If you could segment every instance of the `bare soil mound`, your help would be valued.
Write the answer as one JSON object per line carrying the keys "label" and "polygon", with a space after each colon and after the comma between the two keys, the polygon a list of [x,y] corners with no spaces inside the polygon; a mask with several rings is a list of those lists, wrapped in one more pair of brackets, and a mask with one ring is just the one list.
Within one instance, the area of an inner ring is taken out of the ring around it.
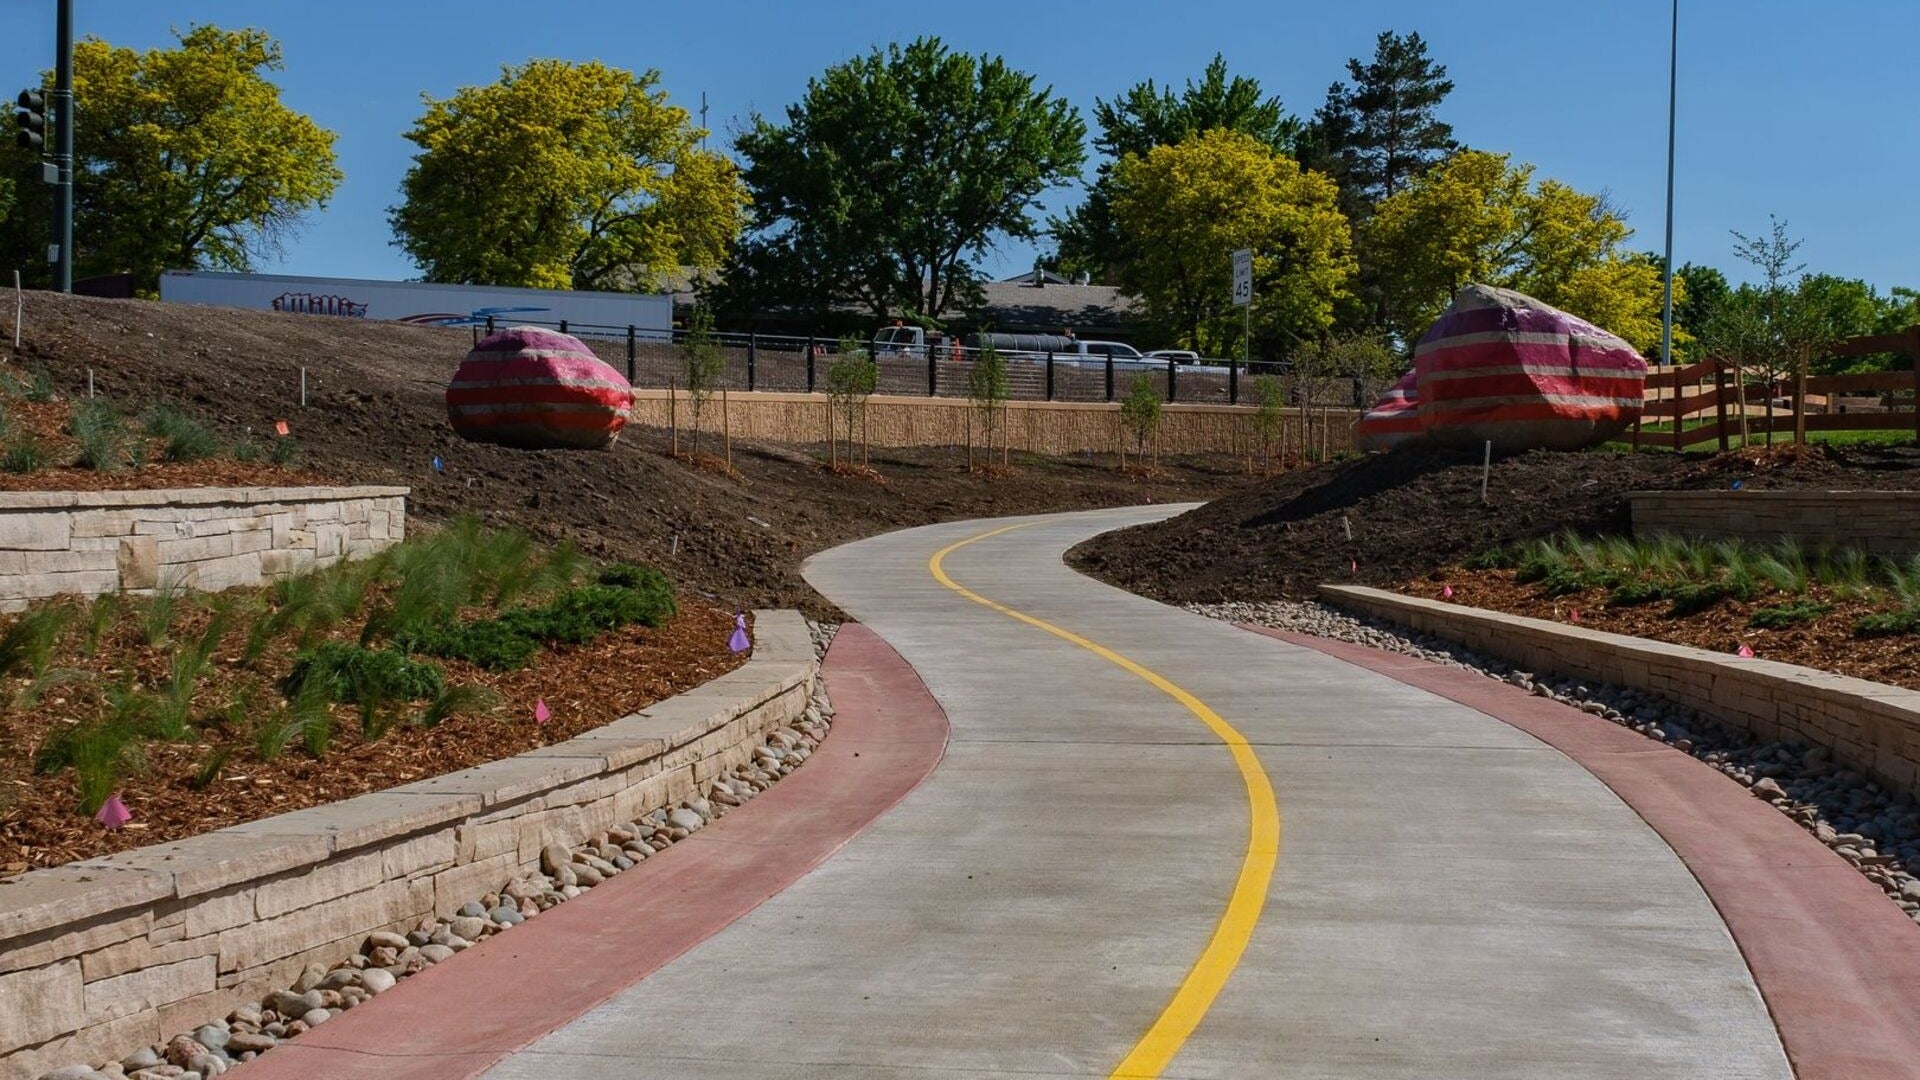
{"label": "bare soil mound", "polygon": [[[49,370],[62,396],[83,396],[90,367],[99,393],[132,413],[162,399],[179,404],[225,437],[264,436],[283,418],[301,447],[297,465],[336,482],[410,485],[410,513],[433,522],[470,510],[492,525],[517,524],[544,541],[571,540],[589,555],[658,565],[683,586],[723,606],[798,606],[819,617],[835,612],[799,578],[799,562],[815,551],[894,528],[962,518],[1211,498],[1243,483],[1232,460],[1171,462],[1151,479],[1122,475],[1107,460],[1016,458],[1013,476],[968,476],[960,448],[873,452],[871,464],[885,481],[825,470],[815,448],[734,443],[734,477],[667,458],[664,431],[630,428],[609,452],[524,451],[463,442],[447,426],[442,395],[446,381],[473,340],[468,331],[324,317],[32,293],[27,299],[22,348],[7,364]],[[308,407],[299,408],[300,368],[307,368]]]}
{"label": "bare soil mound", "polygon": [[1115,585],[1168,602],[1223,602],[1311,596],[1317,583],[1339,581],[1391,587],[1432,573],[1489,548],[1567,530],[1594,533],[1627,531],[1630,491],[1726,488],[1737,480],[1746,488],[1912,489],[1920,486],[1920,450],[1906,447],[1783,447],[1712,455],[1532,452],[1494,459],[1484,505],[1481,500],[1482,459],[1477,452],[1415,452],[1378,455],[1302,469],[1242,490],[1168,521],[1099,536],[1068,553],[1073,566]]}

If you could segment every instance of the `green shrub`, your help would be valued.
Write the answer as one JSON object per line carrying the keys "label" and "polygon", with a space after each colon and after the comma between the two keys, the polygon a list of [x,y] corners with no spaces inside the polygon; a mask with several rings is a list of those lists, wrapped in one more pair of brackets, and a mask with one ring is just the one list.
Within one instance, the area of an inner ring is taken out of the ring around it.
{"label": "green shrub", "polygon": [[144,429],[147,435],[164,440],[162,459],[172,462],[188,462],[206,459],[215,455],[219,448],[218,441],[202,424],[174,405],[163,403],[150,408],[144,418]]}
{"label": "green shrub", "polygon": [[1757,609],[1749,615],[1748,626],[1760,629],[1783,629],[1812,622],[1832,611],[1831,605],[1807,600],[1799,600],[1794,602]]}
{"label": "green shrub", "polygon": [[291,698],[297,698],[310,684],[324,687],[327,699],[344,703],[358,703],[364,698],[399,700],[431,699],[444,688],[444,675],[437,665],[409,660],[404,654],[392,649],[369,649],[356,644],[330,642],[298,655],[281,688]]}
{"label": "green shrub", "polygon": [[234,461],[249,463],[259,461],[263,456],[263,452],[259,442],[250,435],[243,435],[232,444],[229,452]]}
{"label": "green shrub", "polygon": [[672,596],[663,597],[622,587],[596,584],[568,590],[541,607],[511,611],[500,617],[498,621],[535,640],[580,644],[593,640],[604,632],[633,622],[656,627],[672,607]]}
{"label": "green shrub", "polygon": [[1690,615],[1711,609],[1734,594],[1727,582],[1719,580],[1680,583],[1671,587],[1666,594],[1671,603],[1667,615],[1674,617]]}
{"label": "green shrub", "polygon": [[1516,547],[1494,547],[1482,551],[1467,558],[1462,564],[1464,568],[1472,570],[1486,570],[1513,569],[1519,564],[1519,557]]}
{"label": "green shrub", "polygon": [[480,620],[454,625],[419,628],[396,640],[396,644],[412,652],[468,662],[489,671],[516,670],[524,666],[540,646],[538,641],[496,620]]}
{"label": "green shrub", "polygon": [[1906,609],[1897,611],[1878,613],[1863,616],[1856,621],[1853,630],[1853,637],[1868,638],[1906,635],[1920,632],[1920,609]]}
{"label": "green shrub", "polygon": [[289,466],[293,464],[299,454],[299,448],[295,441],[289,436],[277,436],[272,442],[269,456],[273,464],[281,466]]}
{"label": "green shrub", "polygon": [[1639,606],[1668,598],[1668,586],[1664,583],[1640,579],[1630,579],[1614,585],[1606,603],[1610,606],[1619,607]]}

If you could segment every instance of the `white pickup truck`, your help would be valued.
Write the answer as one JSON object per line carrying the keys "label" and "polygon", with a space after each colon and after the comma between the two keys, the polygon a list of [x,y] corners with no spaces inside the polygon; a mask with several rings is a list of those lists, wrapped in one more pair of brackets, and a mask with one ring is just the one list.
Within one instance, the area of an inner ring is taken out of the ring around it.
{"label": "white pickup truck", "polygon": [[983,347],[990,345],[1008,359],[1044,361],[1050,353],[1057,364],[1104,365],[1109,356],[1117,367],[1144,368],[1164,366],[1165,358],[1151,359],[1124,342],[1080,339],[1074,336],[994,333],[969,335],[961,340],[938,334],[929,335],[923,327],[895,325],[880,329],[873,337],[875,357],[898,357],[927,358],[930,341],[932,349],[953,352],[964,358],[975,357]]}

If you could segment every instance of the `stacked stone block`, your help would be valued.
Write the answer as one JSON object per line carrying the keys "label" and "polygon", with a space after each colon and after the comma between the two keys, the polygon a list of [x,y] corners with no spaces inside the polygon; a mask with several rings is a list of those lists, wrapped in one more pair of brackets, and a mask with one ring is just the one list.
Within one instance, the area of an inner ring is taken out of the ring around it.
{"label": "stacked stone block", "polygon": [[1902,792],[1920,794],[1920,691],[1759,658],[1749,658],[1354,586],[1321,585],[1319,592],[1330,604],[1450,640],[1483,655],[1497,657],[1521,668],[1648,690],[1766,740],[1795,740],[1828,748],[1836,760]]}
{"label": "stacked stone block", "polygon": [[1824,545],[1857,547],[1871,554],[1902,558],[1920,552],[1920,492],[1910,491],[1718,490],[1638,492],[1629,495],[1633,532],[1642,536],[1662,533],[1707,538],[1734,538],[1767,545],[1791,537],[1809,548]]}
{"label": "stacked stone block", "polygon": [[87,596],[118,590],[144,594],[164,585],[210,591],[265,583],[303,570],[370,555],[404,539],[406,487],[313,488],[211,488],[141,491],[0,493],[0,611],[19,610],[37,599],[64,594]]}

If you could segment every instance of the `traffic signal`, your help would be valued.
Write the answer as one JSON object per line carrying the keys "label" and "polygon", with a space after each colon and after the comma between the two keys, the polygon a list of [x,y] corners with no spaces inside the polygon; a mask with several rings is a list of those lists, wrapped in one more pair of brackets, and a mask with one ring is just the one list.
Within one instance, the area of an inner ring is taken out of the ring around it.
{"label": "traffic signal", "polygon": [[40,90],[28,89],[20,92],[15,100],[18,107],[15,118],[18,129],[16,133],[16,144],[21,148],[38,151],[44,147],[48,116],[45,95]]}

